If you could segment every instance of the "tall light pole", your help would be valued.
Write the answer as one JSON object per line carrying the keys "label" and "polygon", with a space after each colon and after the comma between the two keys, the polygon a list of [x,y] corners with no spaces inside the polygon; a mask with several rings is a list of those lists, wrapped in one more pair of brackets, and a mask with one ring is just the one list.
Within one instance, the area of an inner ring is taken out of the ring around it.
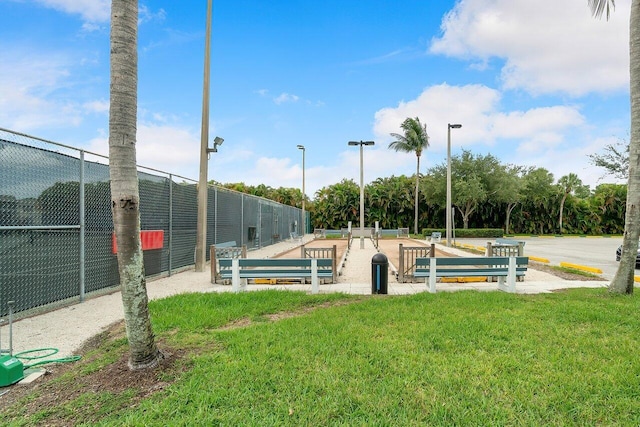
{"label": "tall light pole", "polygon": [[452,214],[452,210],[451,177],[451,129],[458,129],[463,126],[460,124],[448,124],[447,147],[447,161],[446,204],[446,241],[447,247],[451,247]]}
{"label": "tall light pole", "polygon": [[305,202],[305,158],[305,147],[302,145],[297,145],[298,149],[302,150],[302,218],[301,227],[302,231],[301,236],[304,237],[306,230],[305,221],[306,223]]}
{"label": "tall light pole", "polygon": [[376,143],[373,141],[349,141],[348,144],[350,146],[360,146],[360,249],[364,249],[364,194],[363,171],[363,146],[371,146]]}
{"label": "tall light pole", "polygon": [[205,39],[204,69],[203,88],[202,115],[201,133],[200,164],[197,203],[197,221],[195,257],[195,272],[204,272],[206,264],[206,245],[207,223],[207,206],[208,148],[209,117],[210,69],[210,40],[211,36],[212,0],[208,0],[207,11]]}

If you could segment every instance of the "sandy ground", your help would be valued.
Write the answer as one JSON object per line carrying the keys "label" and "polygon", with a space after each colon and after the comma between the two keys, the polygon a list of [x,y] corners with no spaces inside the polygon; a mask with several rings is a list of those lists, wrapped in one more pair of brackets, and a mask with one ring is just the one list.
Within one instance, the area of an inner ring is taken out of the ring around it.
{"label": "sandy ground", "polygon": [[[13,353],[51,346],[60,350],[52,358],[71,355],[88,339],[105,330],[113,323],[124,319],[120,292],[88,299],[84,302],[39,315],[18,320],[13,323]],[[368,238],[363,241],[364,247],[360,248],[360,241],[355,239],[350,250],[346,246],[346,241],[336,245],[340,246],[345,262],[337,284],[321,286],[321,292],[344,292],[366,294],[371,294],[371,258],[379,252]],[[147,291],[150,299],[159,299],[180,293],[195,292],[231,292],[231,286],[210,284],[210,273],[208,269],[201,274],[191,270],[147,282]],[[518,293],[546,292],[569,287],[605,287],[609,282],[570,282],[546,273],[530,269],[527,273],[524,283],[518,283]],[[300,253],[300,242],[286,241],[247,254],[253,258],[269,258],[288,253]],[[425,284],[397,284],[393,271],[389,268],[389,294],[404,294],[427,291]],[[397,263],[399,240],[381,240],[380,250],[386,254],[392,264]],[[498,289],[495,284],[444,284],[438,289],[446,291],[463,289],[492,290]],[[269,288],[310,290],[310,285],[288,286],[250,286],[250,291]],[[439,253],[453,255],[469,256],[467,252],[438,245]],[[313,240],[313,234],[304,237],[305,243],[315,247],[325,247],[330,240]],[[6,349],[9,345],[7,324],[0,330],[1,348]],[[427,245],[425,241],[403,240],[404,245]]]}

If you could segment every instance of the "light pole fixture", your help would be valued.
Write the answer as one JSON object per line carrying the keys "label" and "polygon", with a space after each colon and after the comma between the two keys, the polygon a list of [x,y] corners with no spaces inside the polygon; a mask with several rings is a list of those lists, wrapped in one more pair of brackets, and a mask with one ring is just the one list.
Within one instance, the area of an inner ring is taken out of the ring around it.
{"label": "light pole fixture", "polygon": [[302,229],[301,238],[306,234],[306,221],[305,200],[306,196],[305,195],[305,152],[306,150],[304,145],[297,145],[297,149],[302,150],[302,212],[301,231]]}
{"label": "light pole fixture", "polygon": [[200,172],[200,179],[198,185],[198,199],[197,234],[195,268],[197,272],[201,272],[205,271],[206,260],[207,216],[208,196],[207,198],[208,184],[208,161],[210,157],[210,153],[218,153],[218,147],[224,142],[223,138],[216,136],[214,142],[212,149],[205,145],[205,158],[203,162],[201,159]]}
{"label": "light pole fixture", "polygon": [[[207,152],[208,154],[213,153],[211,152],[217,153],[217,147],[223,144],[224,140],[224,139],[217,136],[214,139],[214,144],[213,148],[207,148]],[[211,156],[207,157],[210,158],[210,157]]]}
{"label": "light pole fixture", "polygon": [[348,144],[350,146],[360,146],[360,249],[364,249],[364,194],[363,171],[363,146],[372,146],[376,143],[373,141],[349,141]]}
{"label": "light pole fixture", "polygon": [[447,248],[451,246],[452,215],[452,202],[451,185],[452,187],[451,178],[451,129],[458,129],[463,126],[460,124],[448,124],[447,143],[447,165],[446,188],[446,242]]}
{"label": "light pole fixture", "polygon": [[200,163],[198,187],[197,200],[197,221],[195,259],[195,272],[204,272],[206,265],[207,201],[208,154],[209,113],[210,95],[210,46],[211,32],[212,10],[212,0],[208,0],[207,9],[205,40],[204,67],[202,109],[201,132]]}

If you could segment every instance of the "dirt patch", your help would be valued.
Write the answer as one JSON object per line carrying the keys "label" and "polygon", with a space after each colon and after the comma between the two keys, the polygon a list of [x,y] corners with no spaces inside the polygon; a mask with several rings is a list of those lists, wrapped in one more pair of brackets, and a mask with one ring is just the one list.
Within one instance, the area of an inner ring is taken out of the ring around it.
{"label": "dirt patch", "polygon": [[[84,357],[80,362],[64,364],[52,364],[43,366],[46,370],[45,375],[30,384],[17,384],[4,389],[6,393],[0,397],[0,416],[8,421],[18,417],[17,413],[32,415],[45,410],[51,412],[51,409],[72,401],[87,393],[98,393],[116,397],[127,391],[127,398],[122,400],[122,407],[134,407],[143,399],[167,387],[171,382],[167,379],[174,378],[185,368],[179,361],[184,358],[184,352],[169,347],[161,339],[157,342],[164,356],[157,367],[148,370],[132,371],[128,368],[128,353],[125,347],[121,347],[116,362],[97,368],[93,368],[93,372],[73,376],[73,380],[54,381],[69,373],[90,369],[93,351],[105,343],[124,337],[124,321],[112,325],[108,330],[90,339],[78,353]],[[67,410],[54,413],[46,419],[46,426],[67,426],[98,421],[104,415],[92,405],[78,405],[73,412]],[[32,398],[24,399],[28,394]]]}

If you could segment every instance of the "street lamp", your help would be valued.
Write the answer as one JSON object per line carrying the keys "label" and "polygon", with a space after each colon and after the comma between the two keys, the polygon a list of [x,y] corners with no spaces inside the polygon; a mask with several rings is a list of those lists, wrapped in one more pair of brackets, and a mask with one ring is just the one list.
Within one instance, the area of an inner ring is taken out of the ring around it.
{"label": "street lamp", "polygon": [[451,176],[451,129],[458,129],[463,126],[460,124],[448,124],[447,149],[447,155],[446,200],[446,241],[447,247],[451,247],[452,214]]}
{"label": "street lamp", "polygon": [[302,219],[301,226],[302,232],[301,237],[303,237],[306,232],[305,221],[306,221],[305,204],[305,151],[305,147],[302,145],[297,145],[298,149],[302,150]]}
{"label": "street lamp", "polygon": [[208,0],[205,37],[204,69],[201,132],[200,164],[197,199],[197,221],[195,259],[195,272],[204,272],[206,264],[206,243],[207,211],[207,194],[208,158],[209,154],[208,141],[209,124],[210,72],[210,46],[211,32],[212,10],[212,0]]}
{"label": "street lamp", "polygon": [[349,141],[348,144],[350,146],[360,146],[360,249],[364,249],[364,195],[363,172],[363,146],[371,146],[376,143],[373,141]]}
{"label": "street lamp", "polygon": [[[213,148],[207,148],[207,153],[208,155],[213,152],[215,153],[218,151],[217,148],[219,146],[224,142],[224,139],[217,136],[214,139],[214,144]],[[210,157],[209,155],[208,160]]]}

